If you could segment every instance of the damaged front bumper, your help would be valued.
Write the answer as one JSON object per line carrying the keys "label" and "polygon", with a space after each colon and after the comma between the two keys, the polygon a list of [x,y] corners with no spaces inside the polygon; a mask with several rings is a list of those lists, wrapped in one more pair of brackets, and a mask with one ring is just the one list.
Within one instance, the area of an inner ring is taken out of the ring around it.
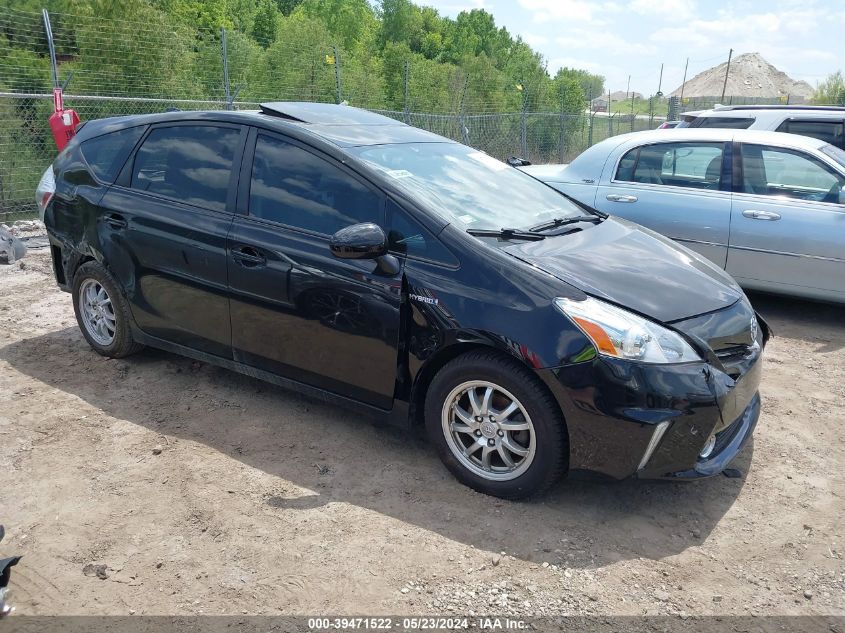
{"label": "damaged front bumper", "polygon": [[759,347],[727,368],[704,362],[681,365],[651,365],[601,357],[592,361],[538,372],[552,391],[563,412],[570,438],[570,470],[592,472],[618,479],[634,476],[645,479],[690,479],[711,476],[723,471],[742,449],[752,434],[760,414],[759,388],[765,339],[761,338]]}

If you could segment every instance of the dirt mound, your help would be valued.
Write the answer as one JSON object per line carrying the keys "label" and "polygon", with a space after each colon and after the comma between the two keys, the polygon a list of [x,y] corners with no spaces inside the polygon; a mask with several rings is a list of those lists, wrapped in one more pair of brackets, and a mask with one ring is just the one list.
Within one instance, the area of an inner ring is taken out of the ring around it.
{"label": "dirt mound", "polygon": [[[758,53],[746,53],[732,59],[729,71],[725,95],[737,97],[770,97],[775,98],[789,95],[807,98],[813,95],[813,88],[807,82],[794,80],[768,62]],[[683,93],[685,97],[705,97],[721,95],[725,76],[727,61],[700,73],[686,82]],[[680,86],[669,95],[672,96],[680,95]]]}

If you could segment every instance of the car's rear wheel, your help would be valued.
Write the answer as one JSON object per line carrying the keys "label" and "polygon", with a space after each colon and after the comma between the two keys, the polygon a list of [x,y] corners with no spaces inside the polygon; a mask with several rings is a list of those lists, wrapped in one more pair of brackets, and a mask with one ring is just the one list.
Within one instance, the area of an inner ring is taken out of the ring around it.
{"label": "car's rear wheel", "polygon": [[134,341],[131,333],[129,307],[118,287],[117,283],[107,269],[97,262],[85,262],[77,271],[74,277],[72,292],[74,309],[78,323],[83,335],[95,351],[104,356],[115,358],[123,357],[137,352],[142,346]]}
{"label": "car's rear wheel", "polygon": [[459,357],[444,366],[433,379],[426,397],[425,418],[428,435],[437,448],[440,458],[459,481],[483,493],[510,499],[517,499],[540,493],[560,478],[567,466],[568,448],[566,427],[558,405],[536,376],[513,359],[492,351],[473,351]]}

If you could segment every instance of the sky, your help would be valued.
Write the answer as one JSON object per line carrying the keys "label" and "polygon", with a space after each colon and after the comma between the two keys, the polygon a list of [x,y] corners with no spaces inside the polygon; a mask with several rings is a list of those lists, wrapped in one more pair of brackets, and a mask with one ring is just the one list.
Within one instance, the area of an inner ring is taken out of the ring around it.
{"label": "sky", "polygon": [[482,8],[493,14],[498,26],[504,26],[514,35],[519,35],[544,57],[552,75],[562,66],[581,68],[605,76],[607,90],[626,90],[629,74],[632,90],[648,95],[658,91],[661,63],[664,67],[661,91],[668,94],[683,82],[685,60],[689,58],[688,79],[700,72],[727,60],[729,49],[734,48],[734,54],[758,52],[769,62],[795,79],[803,79],[813,86],[836,70],[845,69],[845,3],[840,0],[416,0],[416,4],[434,6],[443,15],[454,17],[462,10]]}

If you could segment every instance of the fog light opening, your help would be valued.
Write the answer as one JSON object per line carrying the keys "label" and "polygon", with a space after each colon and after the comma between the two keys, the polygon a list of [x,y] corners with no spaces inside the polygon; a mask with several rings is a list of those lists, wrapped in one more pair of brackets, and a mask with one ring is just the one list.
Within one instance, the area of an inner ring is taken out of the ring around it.
{"label": "fog light opening", "polygon": [[712,434],[708,439],[706,443],[699,454],[700,459],[707,459],[712,453],[716,443],[716,435]]}

